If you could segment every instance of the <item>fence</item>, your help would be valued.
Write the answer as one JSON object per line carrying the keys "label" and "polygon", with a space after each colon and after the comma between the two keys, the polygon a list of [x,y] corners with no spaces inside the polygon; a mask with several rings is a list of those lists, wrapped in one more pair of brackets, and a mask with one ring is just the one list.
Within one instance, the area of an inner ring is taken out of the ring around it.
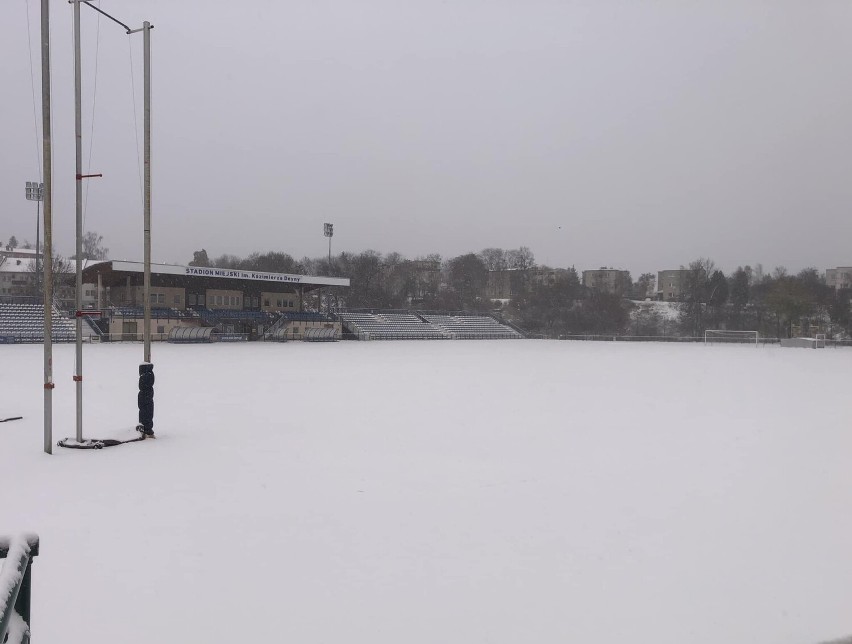
{"label": "fence", "polygon": [[[638,336],[611,334],[574,334],[558,335],[536,334],[528,333],[527,338],[534,339],[569,340],[580,341],[631,342],[693,343],[705,343],[705,337],[689,336],[685,337],[677,336]],[[825,347],[852,347],[852,340],[837,340],[825,339]],[[727,340],[715,340],[710,344],[755,344],[754,339],[742,340]],[[780,345],[782,339],[773,337],[759,337],[757,343],[763,345]]]}
{"label": "fence", "polygon": [[32,558],[39,554],[39,537],[31,534],[10,538],[0,536],[0,558],[3,562],[0,568],[0,641],[9,644],[26,644],[30,643],[31,571]]}

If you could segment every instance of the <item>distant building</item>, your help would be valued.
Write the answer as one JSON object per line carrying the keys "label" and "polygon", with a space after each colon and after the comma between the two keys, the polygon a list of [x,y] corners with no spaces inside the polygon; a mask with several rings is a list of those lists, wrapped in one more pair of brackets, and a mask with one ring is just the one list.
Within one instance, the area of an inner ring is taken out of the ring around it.
{"label": "distant building", "polygon": [[657,279],[657,298],[663,301],[677,301],[681,299],[683,293],[687,278],[690,272],[688,269],[676,269],[659,271]]}
{"label": "distant building", "polygon": [[[9,245],[4,247],[0,247],[0,257],[20,259],[26,259],[28,260],[36,258],[37,251],[35,249],[23,248],[11,248]],[[38,253],[39,258],[42,253]]]}
{"label": "distant building", "polygon": [[825,280],[827,285],[837,290],[852,288],[852,267],[839,267],[832,269],[827,269],[825,275]]}
{"label": "distant building", "polygon": [[620,296],[625,296],[629,295],[632,285],[629,271],[620,270],[608,268],[603,268],[595,270],[587,270],[582,272],[582,282],[585,287],[601,292],[608,293]]}
{"label": "distant building", "polygon": [[499,299],[504,300],[511,299],[519,293],[527,277],[527,270],[521,269],[501,269],[489,271],[486,289],[486,297],[495,300]]}
{"label": "distant building", "polygon": [[549,286],[555,284],[559,279],[574,269],[543,267],[539,266],[526,269],[509,268],[489,271],[486,289],[486,297],[493,300],[509,300],[521,294],[526,285],[541,286]]}
{"label": "distant building", "polygon": [[10,251],[15,254],[11,256],[8,251],[2,250],[0,254],[0,295],[24,296],[33,295],[36,275],[31,265],[36,251],[32,251],[33,259],[18,256],[17,251]]}

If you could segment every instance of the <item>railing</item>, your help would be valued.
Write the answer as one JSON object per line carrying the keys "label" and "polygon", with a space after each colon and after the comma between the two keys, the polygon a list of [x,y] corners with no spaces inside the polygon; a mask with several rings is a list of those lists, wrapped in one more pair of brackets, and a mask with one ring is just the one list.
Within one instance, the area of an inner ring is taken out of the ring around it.
{"label": "railing", "polygon": [[[566,334],[558,335],[540,334],[528,333],[527,337],[533,339],[567,340],[582,341],[635,342],[693,343],[705,343],[705,338],[698,336],[646,336],[611,334]],[[716,338],[709,344],[756,344],[753,338],[747,340],[733,339],[728,338],[724,339]],[[852,340],[835,340],[825,339],[825,347],[835,347],[852,346]],[[761,345],[775,345],[780,344],[780,339],[776,337],[766,337],[760,336],[756,342]]]}
{"label": "railing", "polygon": [[9,644],[28,644],[30,640],[31,576],[32,558],[39,554],[39,537],[33,533],[11,538],[0,536],[0,560],[5,560],[0,568],[0,641]]}

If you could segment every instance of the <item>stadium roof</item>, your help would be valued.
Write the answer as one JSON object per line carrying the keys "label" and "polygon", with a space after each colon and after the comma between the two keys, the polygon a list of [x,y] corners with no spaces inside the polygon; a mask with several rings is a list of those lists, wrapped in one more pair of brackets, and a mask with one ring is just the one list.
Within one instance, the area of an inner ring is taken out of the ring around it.
{"label": "stadium roof", "polygon": [[[164,264],[151,264],[151,271],[152,275],[192,278],[199,278],[261,282],[307,286],[313,288],[325,286],[350,286],[350,278],[288,274],[249,270]],[[142,262],[115,261],[115,260],[93,263],[85,268],[86,277],[100,275],[108,277],[116,273],[144,273],[144,266]]]}

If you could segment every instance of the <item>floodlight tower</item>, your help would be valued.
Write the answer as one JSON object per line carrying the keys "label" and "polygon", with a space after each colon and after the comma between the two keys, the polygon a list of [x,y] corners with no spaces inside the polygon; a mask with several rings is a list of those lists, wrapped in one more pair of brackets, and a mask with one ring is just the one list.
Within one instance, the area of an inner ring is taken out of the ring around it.
{"label": "floodlight tower", "polygon": [[44,184],[40,182],[28,182],[26,184],[26,199],[30,201],[36,201],[37,205],[36,230],[36,252],[35,265],[36,295],[40,291],[39,270],[39,251],[40,229],[40,207],[44,197]]}
{"label": "floodlight tower", "polygon": [[328,238],[329,242],[328,259],[329,271],[331,271],[331,239],[333,236],[333,223],[324,223],[324,236]]}
{"label": "floodlight tower", "polygon": [[[328,254],[328,268],[329,276],[331,273],[331,239],[333,236],[333,223],[324,223],[324,236],[328,238],[329,247]],[[321,306],[321,299],[318,303],[318,313],[320,312]],[[330,313],[331,304],[329,300],[328,308]]]}

